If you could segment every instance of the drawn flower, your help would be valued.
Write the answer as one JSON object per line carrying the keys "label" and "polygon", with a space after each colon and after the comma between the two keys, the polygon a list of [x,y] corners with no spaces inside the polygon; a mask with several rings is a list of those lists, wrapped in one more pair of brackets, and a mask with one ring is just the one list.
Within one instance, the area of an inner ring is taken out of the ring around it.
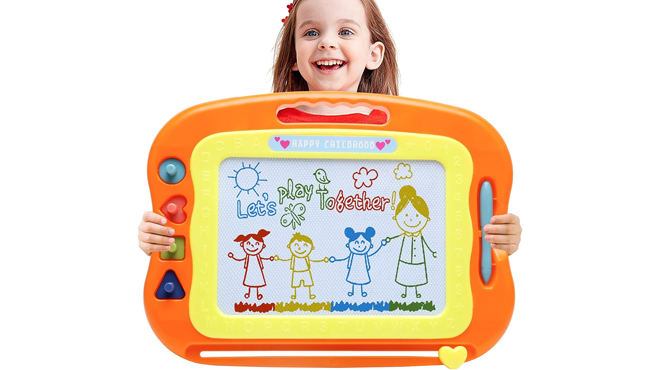
{"label": "drawn flower", "polygon": [[412,175],[411,167],[409,164],[399,163],[399,164],[396,169],[394,169],[395,178],[398,180],[412,178],[413,174]]}
{"label": "drawn flower", "polygon": [[360,189],[363,186],[368,188],[372,186],[373,182],[378,176],[378,172],[374,169],[368,170],[364,167],[361,167],[359,171],[353,174],[353,178],[355,181],[354,186],[356,189]]}

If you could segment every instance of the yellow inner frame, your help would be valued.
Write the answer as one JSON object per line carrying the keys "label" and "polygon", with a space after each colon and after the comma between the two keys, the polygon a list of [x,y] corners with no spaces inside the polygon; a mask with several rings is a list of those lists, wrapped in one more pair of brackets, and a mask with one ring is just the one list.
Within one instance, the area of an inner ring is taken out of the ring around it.
{"label": "yellow inner frame", "polygon": [[[214,134],[200,141],[193,151],[190,164],[194,190],[194,208],[192,214],[190,235],[193,272],[189,311],[192,324],[201,334],[211,338],[270,339],[284,338],[291,339],[436,339],[456,337],[466,330],[472,318],[473,307],[469,275],[469,264],[473,238],[471,218],[469,210],[469,193],[473,170],[472,159],[468,150],[459,142],[450,138],[430,135],[380,131],[331,129],[289,129],[233,132]],[[217,306],[219,169],[221,161],[229,157],[306,158],[396,160],[436,160],[444,166],[446,183],[446,307],[440,314],[432,316],[383,316],[275,315],[263,316],[224,315]],[[272,151],[267,142],[274,135],[393,137],[399,146],[393,153],[345,153]]]}

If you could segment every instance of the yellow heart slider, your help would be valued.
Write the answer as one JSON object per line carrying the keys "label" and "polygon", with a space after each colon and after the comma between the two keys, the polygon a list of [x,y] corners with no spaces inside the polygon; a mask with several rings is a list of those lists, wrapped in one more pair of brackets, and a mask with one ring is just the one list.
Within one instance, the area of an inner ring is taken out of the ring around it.
{"label": "yellow heart slider", "polygon": [[467,352],[466,348],[462,346],[458,346],[453,349],[447,346],[442,346],[439,351],[439,357],[441,361],[447,368],[452,369],[457,369],[466,361],[467,357]]}

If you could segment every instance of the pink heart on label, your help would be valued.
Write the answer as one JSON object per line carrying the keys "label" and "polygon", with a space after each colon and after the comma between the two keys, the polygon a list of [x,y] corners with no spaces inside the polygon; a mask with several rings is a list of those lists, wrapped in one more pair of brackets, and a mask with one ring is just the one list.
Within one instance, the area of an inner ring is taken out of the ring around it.
{"label": "pink heart on label", "polygon": [[383,142],[378,142],[377,141],[376,146],[379,150],[382,150],[385,146],[386,144]]}
{"label": "pink heart on label", "polygon": [[290,142],[291,141],[285,140],[281,140],[280,142],[281,146],[285,149],[289,146]]}
{"label": "pink heart on label", "polygon": [[276,142],[279,142],[280,141],[280,137],[276,137],[274,138]]}
{"label": "pink heart on label", "polygon": [[385,142],[387,144],[389,144],[391,142],[390,139],[386,139]]}

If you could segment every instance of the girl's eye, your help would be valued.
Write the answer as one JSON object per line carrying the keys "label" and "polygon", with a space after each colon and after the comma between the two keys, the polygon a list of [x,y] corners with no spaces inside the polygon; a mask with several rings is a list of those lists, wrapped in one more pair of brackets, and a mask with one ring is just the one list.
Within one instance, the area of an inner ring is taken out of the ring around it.
{"label": "girl's eye", "polygon": [[419,215],[417,213],[415,217],[419,217]]}
{"label": "girl's eye", "polygon": [[319,33],[315,30],[309,30],[305,32],[304,36],[315,37],[319,35]]}
{"label": "girl's eye", "polygon": [[349,29],[342,29],[341,31],[340,29],[339,35],[344,36],[349,36],[353,34],[353,31]]}

